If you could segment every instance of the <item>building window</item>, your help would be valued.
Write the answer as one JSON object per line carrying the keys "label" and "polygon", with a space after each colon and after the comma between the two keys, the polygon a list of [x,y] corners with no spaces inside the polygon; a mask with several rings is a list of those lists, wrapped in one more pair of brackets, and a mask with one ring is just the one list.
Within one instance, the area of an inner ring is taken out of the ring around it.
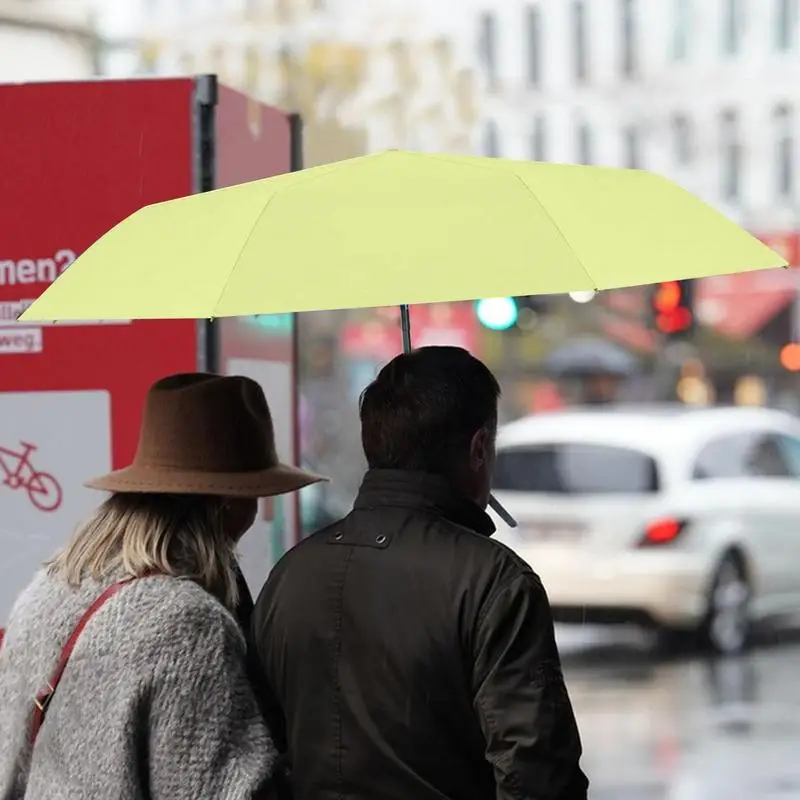
{"label": "building window", "polygon": [[795,150],[794,129],[794,116],[790,107],[784,105],[779,107],[774,111],[776,170],[776,187],[777,195],[785,200],[794,197],[794,182],[795,178],[794,171]]}
{"label": "building window", "polygon": [[688,118],[681,114],[673,116],[672,123],[673,147],[675,162],[683,166],[687,165],[692,161],[693,153],[693,133],[691,124]]}
{"label": "building window", "polygon": [[641,168],[642,161],[641,144],[641,135],[638,127],[634,125],[630,125],[623,131],[623,163],[626,168],[635,169]]}
{"label": "building window", "polygon": [[543,115],[537,115],[534,120],[530,137],[530,156],[533,161],[547,161],[547,132],[546,121]]}
{"label": "building window", "polygon": [[586,122],[582,122],[577,126],[576,137],[576,145],[577,163],[590,165],[593,161],[593,148],[592,133],[589,126]]}
{"label": "building window", "polygon": [[588,47],[587,34],[586,5],[584,0],[573,0],[572,7],[572,39],[573,71],[574,79],[578,82],[583,82],[587,80]]}
{"label": "building window", "polygon": [[742,157],[742,149],[738,115],[735,111],[729,110],[722,113],[720,120],[721,146],[721,190],[723,198],[729,202],[735,202],[740,199],[741,187]]}
{"label": "building window", "polygon": [[636,0],[620,0],[621,48],[622,58],[621,69],[624,77],[629,78],[636,76],[638,58],[637,45]]}
{"label": "building window", "polygon": [[744,13],[743,0],[721,0],[724,4],[722,25],[723,45],[723,52],[727,55],[734,55],[738,53],[741,47],[744,30]]}
{"label": "building window", "polygon": [[529,85],[533,87],[539,86],[541,79],[541,66],[542,62],[541,55],[542,40],[541,35],[541,12],[539,8],[530,6],[526,9],[527,59],[527,77]]}
{"label": "building window", "polygon": [[790,51],[794,46],[796,41],[798,4],[796,0],[773,0],[774,3],[775,41],[777,49],[783,51]]}
{"label": "building window", "polygon": [[484,70],[490,86],[495,86],[497,82],[497,24],[496,17],[491,13],[484,13],[480,20],[479,50]]}
{"label": "building window", "polygon": [[678,61],[685,60],[689,54],[692,36],[692,29],[693,15],[692,0],[673,0],[674,16],[672,42],[672,55],[673,59]]}
{"label": "building window", "polygon": [[490,120],[485,125],[483,137],[483,152],[485,156],[495,158],[501,156],[500,139],[497,125],[494,121]]}

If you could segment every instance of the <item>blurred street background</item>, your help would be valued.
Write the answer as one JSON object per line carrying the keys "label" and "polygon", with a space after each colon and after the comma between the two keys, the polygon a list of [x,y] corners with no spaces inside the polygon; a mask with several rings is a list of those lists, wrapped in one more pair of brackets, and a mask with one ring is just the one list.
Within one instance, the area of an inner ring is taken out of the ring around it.
{"label": "blurred street background", "polygon": [[[521,523],[519,534],[499,534],[542,574],[565,625],[558,630],[597,800],[756,800],[800,797],[800,685],[794,677],[800,646],[791,617],[800,607],[800,467],[800,271],[790,269],[584,295],[503,298],[411,308],[414,344],[460,344],[487,362],[503,383],[502,424],[517,422],[502,439],[496,490]],[[796,0],[135,0],[0,0],[0,83],[209,74],[254,98],[303,115],[306,167],[393,147],[647,169],[664,174],[712,204],[800,266],[799,118],[800,108],[800,2]],[[357,398],[379,367],[400,350],[399,312],[387,309],[302,314],[297,321],[301,449],[304,465],[336,479],[303,493],[303,528],[308,533],[347,512],[364,470],[358,431]],[[706,645],[662,643],[662,633],[688,627],[702,629]],[[745,612],[757,618],[751,651],[737,638]],[[606,580],[572,566],[586,558],[608,570]],[[282,320],[267,316],[251,324],[279,328]],[[615,594],[606,583],[645,588]]]}

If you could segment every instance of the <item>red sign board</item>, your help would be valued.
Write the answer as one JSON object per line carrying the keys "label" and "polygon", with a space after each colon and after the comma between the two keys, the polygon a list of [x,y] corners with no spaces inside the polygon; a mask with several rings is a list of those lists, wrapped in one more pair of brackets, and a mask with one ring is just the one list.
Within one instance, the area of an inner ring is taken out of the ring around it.
{"label": "red sign board", "polygon": [[[26,325],[15,318],[97,238],[142,206],[190,194],[198,187],[263,177],[289,169],[288,117],[220,87],[218,107],[200,115],[199,82],[188,78],[0,86],[0,194],[4,200],[0,223],[0,621],[31,572],[49,556],[99,498],[81,485],[91,476],[126,465],[134,456],[143,400],[148,387],[163,375],[205,367],[196,320],[142,321],[88,324]],[[230,322],[222,330],[221,348],[224,358],[273,355],[288,371],[289,400],[276,416],[276,429],[291,431],[287,458],[294,461],[292,345],[290,341],[253,343]],[[217,150],[219,174],[214,176],[201,158],[200,117]]]}
{"label": "red sign board", "polygon": [[192,127],[193,80],[118,81],[0,86],[0,195],[4,200],[0,223],[0,620],[32,572],[57,548],[101,497],[82,486],[85,479],[130,462],[135,450],[143,398],[150,383],[166,374],[197,369],[197,323],[193,321],[146,321],[105,324],[24,325],[13,320],[34,299],[98,237],[141,206],[189,194],[193,190]]}
{"label": "red sign board", "polygon": [[143,396],[151,382],[166,373],[196,369],[196,325],[189,321],[151,321],[104,325],[17,326],[12,322],[18,312],[40,294],[94,240],[141,206],[192,193],[191,80],[168,80],[0,86],[0,193],[5,199],[0,228],[0,393],[104,390],[109,393],[113,436],[113,466],[119,467],[133,457]]}

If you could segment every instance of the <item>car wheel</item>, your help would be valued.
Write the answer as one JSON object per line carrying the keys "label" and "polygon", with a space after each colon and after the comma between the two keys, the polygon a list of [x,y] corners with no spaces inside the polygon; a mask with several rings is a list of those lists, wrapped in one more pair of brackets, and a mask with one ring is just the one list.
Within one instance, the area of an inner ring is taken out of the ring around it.
{"label": "car wheel", "polygon": [[749,608],[751,589],[742,558],[733,553],[728,553],[722,559],[717,567],[710,586],[705,617],[700,630],[702,644],[713,652],[720,655],[731,655],[742,652],[747,645],[750,632]]}

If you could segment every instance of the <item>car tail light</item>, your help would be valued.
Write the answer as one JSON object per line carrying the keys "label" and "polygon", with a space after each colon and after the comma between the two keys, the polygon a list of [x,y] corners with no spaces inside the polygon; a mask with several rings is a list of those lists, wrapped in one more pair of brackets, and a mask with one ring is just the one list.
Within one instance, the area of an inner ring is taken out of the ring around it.
{"label": "car tail light", "polygon": [[675,518],[666,517],[654,520],[647,525],[644,535],[639,544],[640,547],[665,546],[672,543],[680,537],[687,525],[687,521]]}

